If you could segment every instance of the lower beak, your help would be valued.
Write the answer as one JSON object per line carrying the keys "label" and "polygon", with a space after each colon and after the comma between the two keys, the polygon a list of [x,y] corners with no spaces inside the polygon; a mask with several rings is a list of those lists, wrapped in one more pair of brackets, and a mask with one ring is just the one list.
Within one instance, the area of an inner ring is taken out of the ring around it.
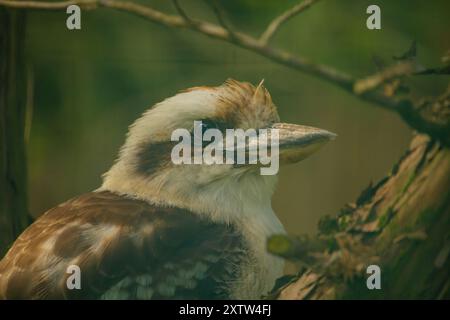
{"label": "lower beak", "polygon": [[313,127],[284,123],[276,123],[270,129],[277,129],[279,136],[279,153],[280,163],[296,163],[306,158],[314,153],[328,142],[335,139],[337,135],[329,131]]}

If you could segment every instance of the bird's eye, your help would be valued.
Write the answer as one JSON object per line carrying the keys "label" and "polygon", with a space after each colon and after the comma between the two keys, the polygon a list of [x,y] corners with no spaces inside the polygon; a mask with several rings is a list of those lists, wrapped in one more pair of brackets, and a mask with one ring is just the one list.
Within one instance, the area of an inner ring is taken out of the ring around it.
{"label": "bird's eye", "polygon": [[206,130],[211,129],[218,129],[218,127],[217,123],[211,120],[202,120],[202,125],[201,123],[202,131],[202,135],[204,134]]}

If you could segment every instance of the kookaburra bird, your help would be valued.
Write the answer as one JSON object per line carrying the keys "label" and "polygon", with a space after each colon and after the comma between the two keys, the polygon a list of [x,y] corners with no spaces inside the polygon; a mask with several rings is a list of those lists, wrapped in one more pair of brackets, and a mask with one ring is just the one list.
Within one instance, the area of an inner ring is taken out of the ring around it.
{"label": "kookaburra bird", "polygon": [[[284,232],[284,228],[272,210],[271,199],[277,180],[276,175],[260,175],[259,165],[205,164],[175,165],[171,160],[171,151],[174,144],[170,134],[177,128],[193,129],[194,120],[202,120],[203,124],[223,130],[231,128],[279,128],[280,163],[291,163],[304,159],[333,137],[332,133],[316,128],[280,123],[277,110],[268,92],[261,84],[256,87],[248,83],[229,80],[217,87],[197,87],[186,90],[153,106],[132,125],[116,162],[104,175],[103,183],[99,189],[74,198],[47,211],[21,234],[0,263],[0,299],[80,299],[213,299],[217,298],[256,299],[269,292],[283,272],[283,260],[266,252],[266,240],[269,235]],[[68,287],[70,265],[79,267],[81,288]]]}

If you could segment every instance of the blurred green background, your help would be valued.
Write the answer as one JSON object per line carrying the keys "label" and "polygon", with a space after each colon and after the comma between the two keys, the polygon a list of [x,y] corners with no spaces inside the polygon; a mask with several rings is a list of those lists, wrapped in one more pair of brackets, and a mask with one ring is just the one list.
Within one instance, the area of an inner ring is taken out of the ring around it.
{"label": "blurred green background", "polygon": [[[124,139],[127,128],[145,109],[182,89],[200,85],[220,85],[227,77],[258,83],[263,77],[283,121],[316,126],[338,133],[338,138],[312,157],[300,163],[281,169],[278,189],[273,199],[273,207],[290,233],[314,233],[320,216],[336,213],[346,202],[354,200],[364,187],[387,174],[408,145],[412,132],[397,115],[369,105],[327,83],[276,64],[253,53],[187,30],[169,29],[127,14],[107,9],[82,11],[82,31],[67,31],[65,12],[27,12],[26,50],[29,72],[34,78],[33,114],[27,148],[28,153],[30,209],[33,216],[38,216],[47,209],[71,197],[97,188],[101,182],[101,175],[111,166]],[[323,0],[287,23],[273,40],[274,45],[359,76],[376,72],[372,56],[380,56],[391,64],[393,55],[404,53],[413,39],[417,40],[419,61],[426,66],[438,65],[441,57],[450,47],[449,13],[450,1],[407,1]],[[259,34],[270,20],[297,2],[284,0],[270,1],[253,0],[239,1],[222,1],[229,19],[235,27],[255,35]],[[437,95],[445,89],[446,81],[437,77],[423,77],[411,83],[417,95]],[[179,0],[191,16],[216,22],[211,9],[201,0]],[[366,28],[366,7],[377,3],[382,9],[382,30],[371,31]],[[166,12],[175,13],[170,1],[141,1]]]}

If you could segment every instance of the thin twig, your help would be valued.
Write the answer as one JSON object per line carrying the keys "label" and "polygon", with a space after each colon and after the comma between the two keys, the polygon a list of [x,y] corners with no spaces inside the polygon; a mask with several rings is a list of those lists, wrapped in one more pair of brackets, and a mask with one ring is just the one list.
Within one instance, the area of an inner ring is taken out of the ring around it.
{"label": "thin twig", "polygon": [[172,2],[175,8],[181,17],[185,19],[184,20],[190,23],[194,23],[193,22],[189,16],[186,13],[179,3],[178,0],[172,0]]}
{"label": "thin twig", "polygon": [[391,80],[404,76],[412,74],[415,68],[415,64],[411,61],[403,61],[405,62],[400,62],[388,68],[386,68],[377,73],[356,81],[354,84],[354,92],[357,94],[362,94],[368,91],[372,91],[384,83]]}
{"label": "thin twig", "polygon": [[227,30],[232,39],[236,39],[237,37],[233,30],[227,21],[225,17],[225,15],[222,8],[219,3],[215,0],[210,0],[212,1],[207,1],[211,6],[214,12],[220,25],[226,30]]}
{"label": "thin twig", "polygon": [[274,35],[277,32],[281,25],[288,21],[289,19],[306,10],[313,4],[319,0],[305,0],[300,3],[289,9],[274,19],[272,21],[261,35],[260,40],[262,43],[267,44]]}
{"label": "thin twig", "polygon": [[447,65],[447,66],[432,68],[430,68],[418,71],[413,74],[416,75],[450,75],[450,65]]}

